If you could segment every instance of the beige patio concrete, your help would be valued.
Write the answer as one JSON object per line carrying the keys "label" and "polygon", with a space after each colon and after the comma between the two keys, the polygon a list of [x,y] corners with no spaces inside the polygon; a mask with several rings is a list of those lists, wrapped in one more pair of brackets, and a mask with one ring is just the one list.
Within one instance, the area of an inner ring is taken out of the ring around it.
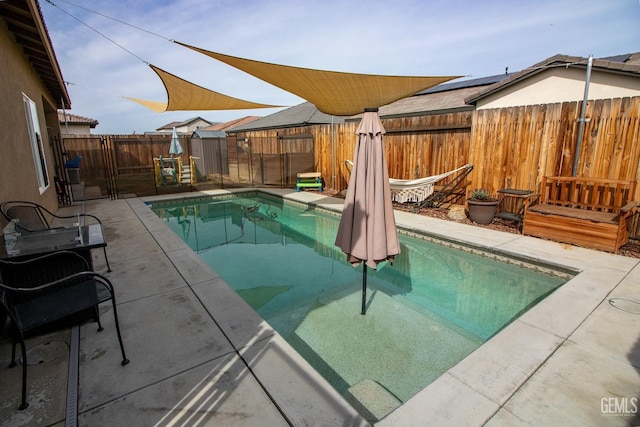
{"label": "beige patio concrete", "polygon": [[[64,424],[66,410],[67,378],[68,373],[70,336],[69,329],[36,337],[29,340],[27,349],[29,362],[28,373],[28,401],[30,406],[25,410],[21,411],[17,409],[21,401],[21,381],[22,367],[20,363],[14,368],[8,368],[11,358],[11,345],[8,339],[0,340],[0,426],[31,426],[54,425],[58,423]],[[52,347],[54,351],[48,351],[47,347]],[[39,353],[43,357],[38,357],[33,353]],[[20,356],[19,345],[17,351]]]}
{"label": "beige patio concrete", "polygon": [[[97,271],[104,273],[114,282],[124,340],[131,363],[121,367],[111,312],[105,305],[101,318],[106,329],[98,334],[92,322],[81,326],[78,425],[145,425],[180,423],[206,425],[365,425],[369,424],[218,276],[207,266],[138,199],[86,201],[86,212],[97,214],[103,220],[112,272],[107,274],[101,251],[94,256]],[[377,424],[381,426],[538,425],[627,425],[633,422],[634,413],[620,414],[620,404],[640,396],[640,297],[640,260],[396,211],[398,226],[535,262],[555,264],[580,273]],[[31,407],[19,412],[19,370],[0,367],[0,425],[52,425],[64,423],[67,355],[30,369],[29,396]],[[270,190],[285,197],[340,212],[342,201],[315,193],[290,190]],[[0,343],[0,360],[8,360],[8,341]]]}

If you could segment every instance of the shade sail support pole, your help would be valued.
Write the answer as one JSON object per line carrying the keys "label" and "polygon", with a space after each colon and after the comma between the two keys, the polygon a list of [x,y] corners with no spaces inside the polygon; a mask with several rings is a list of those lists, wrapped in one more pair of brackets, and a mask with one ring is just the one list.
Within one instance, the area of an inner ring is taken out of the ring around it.
{"label": "shade sail support pole", "polygon": [[585,82],[584,94],[579,121],[579,126],[572,172],[572,176],[576,176],[577,174],[578,167],[582,144],[585,124],[587,120],[585,116],[586,116],[586,112],[589,89],[593,60],[593,56],[591,54],[588,59]]}
{"label": "shade sail support pole", "polygon": [[362,289],[362,301],[361,314],[364,315],[366,314],[366,301],[367,279],[367,267],[366,263],[363,262],[363,268]]}
{"label": "shade sail support pole", "polygon": [[332,176],[331,187],[332,190],[335,190],[336,186],[335,187],[336,182],[335,159],[334,133],[334,117],[335,116],[331,115],[331,172]]}

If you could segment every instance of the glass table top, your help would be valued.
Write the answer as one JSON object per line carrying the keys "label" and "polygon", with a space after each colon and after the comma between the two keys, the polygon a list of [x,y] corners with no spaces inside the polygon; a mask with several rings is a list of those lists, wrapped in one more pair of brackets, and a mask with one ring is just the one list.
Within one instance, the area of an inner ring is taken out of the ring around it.
{"label": "glass table top", "polygon": [[56,228],[33,232],[23,232],[18,234],[13,238],[7,239],[7,235],[4,236],[4,245],[7,257],[45,253],[60,250],[87,249],[106,246],[106,244],[100,223],[93,225],[63,228]]}

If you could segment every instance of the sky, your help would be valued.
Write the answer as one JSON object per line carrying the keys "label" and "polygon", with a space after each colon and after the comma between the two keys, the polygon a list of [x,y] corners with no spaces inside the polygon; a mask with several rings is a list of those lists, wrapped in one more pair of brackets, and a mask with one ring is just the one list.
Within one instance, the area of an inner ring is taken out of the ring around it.
{"label": "sky", "polygon": [[171,122],[201,117],[211,122],[224,122],[249,115],[266,116],[282,110],[277,108],[247,110],[154,112],[124,97],[166,102],[167,96],[163,83],[148,64],[152,64],[193,83],[223,94],[251,101],[288,107],[303,103],[303,99],[208,57],[172,42],[177,41],[233,56],[293,66],[354,73],[427,76],[454,75],[477,78],[522,70],[557,54],[597,58],[640,51],[640,0],[518,0],[358,0],[40,0],[45,20],[71,99],[71,113],[97,120],[96,134],[126,134],[153,131]]}

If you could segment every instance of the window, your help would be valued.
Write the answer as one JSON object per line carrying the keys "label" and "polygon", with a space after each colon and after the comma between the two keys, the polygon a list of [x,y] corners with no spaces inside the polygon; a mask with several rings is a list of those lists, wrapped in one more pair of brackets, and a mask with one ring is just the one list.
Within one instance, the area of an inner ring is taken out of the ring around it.
{"label": "window", "polygon": [[35,170],[39,188],[41,194],[49,187],[49,181],[47,168],[42,141],[42,138],[40,134],[40,126],[38,118],[36,103],[23,93],[23,100],[27,122],[30,141],[34,162]]}

